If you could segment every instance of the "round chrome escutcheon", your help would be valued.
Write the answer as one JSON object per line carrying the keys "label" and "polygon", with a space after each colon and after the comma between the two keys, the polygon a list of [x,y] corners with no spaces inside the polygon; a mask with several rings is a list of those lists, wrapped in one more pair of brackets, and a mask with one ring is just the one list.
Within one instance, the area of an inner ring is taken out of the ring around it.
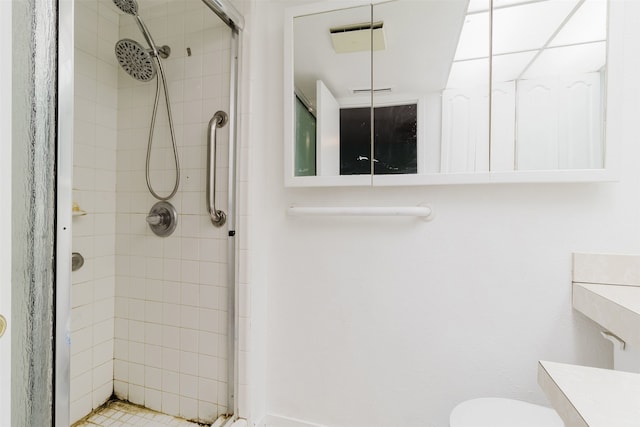
{"label": "round chrome escutcheon", "polygon": [[4,334],[7,328],[7,322],[5,317],[1,315],[0,316],[0,336],[1,338]]}

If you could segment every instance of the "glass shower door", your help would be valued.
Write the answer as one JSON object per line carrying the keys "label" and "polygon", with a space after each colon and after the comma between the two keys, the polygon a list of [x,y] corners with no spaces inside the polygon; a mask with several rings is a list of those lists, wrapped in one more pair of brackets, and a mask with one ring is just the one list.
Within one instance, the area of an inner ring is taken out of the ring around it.
{"label": "glass shower door", "polygon": [[[0,229],[0,317],[0,340],[0,425],[7,426],[11,425],[11,338],[9,333],[5,331],[5,320],[10,320],[11,308],[11,143],[11,55],[8,55],[8,60],[0,62],[0,200],[4,200],[3,207],[0,211],[0,221],[3,225]],[[11,52],[11,0],[0,0],[0,47],[3,52]]]}
{"label": "glass shower door", "polygon": [[[10,379],[11,371],[11,347],[10,334],[4,330],[7,325],[3,322],[10,320],[11,300],[11,222],[10,218],[11,208],[11,143],[11,55],[8,55],[8,60],[0,62],[0,200],[4,200],[3,207],[0,211],[0,237],[0,317],[0,360],[0,425],[7,426],[11,425]],[[0,47],[3,52],[10,52],[12,36],[11,31],[11,10],[12,2],[8,0],[0,0]]]}

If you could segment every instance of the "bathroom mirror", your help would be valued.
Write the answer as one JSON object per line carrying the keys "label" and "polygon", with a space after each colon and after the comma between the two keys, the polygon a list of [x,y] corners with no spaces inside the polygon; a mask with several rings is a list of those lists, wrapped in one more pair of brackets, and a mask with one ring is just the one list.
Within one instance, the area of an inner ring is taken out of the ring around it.
{"label": "bathroom mirror", "polygon": [[287,11],[285,31],[285,181],[288,186],[444,184],[470,182],[595,181],[604,167],[604,129],[607,29],[607,0],[493,0],[493,10],[489,0],[396,0],[375,2],[336,1],[302,6]]}
{"label": "bathroom mirror", "polygon": [[[293,53],[294,86],[293,90],[295,138],[294,143],[294,175],[298,177],[315,176],[340,177],[353,183],[370,184],[369,175],[371,171],[370,150],[370,123],[357,123],[347,129],[340,126],[344,109],[358,112],[356,120],[368,117],[371,105],[371,6],[365,5],[299,16],[293,19]],[[340,157],[351,150],[354,155],[347,160]]]}
{"label": "bathroom mirror", "polygon": [[494,1],[493,19],[491,171],[579,170],[600,169],[604,167],[604,120],[607,42],[607,0],[519,1]]}

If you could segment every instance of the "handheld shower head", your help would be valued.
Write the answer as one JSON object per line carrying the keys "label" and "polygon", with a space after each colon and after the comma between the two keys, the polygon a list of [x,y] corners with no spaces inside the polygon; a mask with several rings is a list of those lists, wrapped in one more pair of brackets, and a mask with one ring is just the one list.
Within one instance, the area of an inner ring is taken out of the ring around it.
{"label": "handheld shower head", "polygon": [[114,4],[123,12],[133,16],[139,28],[148,44],[153,51],[153,55],[157,57],[159,54],[159,50],[154,41],[149,31],[144,23],[138,13],[138,4],[136,0],[113,0]]}
{"label": "handheld shower head", "polygon": [[138,15],[138,5],[136,1],[137,0],[113,0],[114,4],[123,12],[131,15],[136,16]]}
{"label": "handheld shower head", "polygon": [[122,68],[130,75],[137,80],[147,82],[153,79],[156,75],[156,68],[151,53],[136,41],[129,39],[122,39],[116,43],[115,52],[117,59]]}
{"label": "handheld shower head", "polygon": [[[114,4],[123,12],[133,16],[150,49],[146,49],[139,43],[130,39],[122,39],[116,43],[115,52],[117,59],[124,71],[137,80],[147,82],[159,75],[156,85],[155,97],[148,139],[146,165],[146,180],[148,189],[153,196],[160,200],[170,200],[176,193],[180,183],[180,172],[179,159],[171,110],[168,87],[161,59],[169,56],[171,49],[167,46],[157,47],[149,31],[138,13],[138,5],[136,0],[113,0]],[[150,177],[150,163],[154,131],[158,106],[161,81],[164,92],[174,157],[175,171],[176,171],[174,188],[168,196],[160,196],[153,188]]]}

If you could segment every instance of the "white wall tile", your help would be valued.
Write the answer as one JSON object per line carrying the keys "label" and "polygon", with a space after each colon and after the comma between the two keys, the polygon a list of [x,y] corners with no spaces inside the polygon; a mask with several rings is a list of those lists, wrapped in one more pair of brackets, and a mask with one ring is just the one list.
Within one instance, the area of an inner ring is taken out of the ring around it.
{"label": "white wall tile", "polygon": [[145,282],[145,299],[148,301],[159,302],[163,302],[163,281],[159,280],[151,279],[147,279]]}
{"label": "white wall tile", "polygon": [[163,390],[162,397],[162,412],[169,414],[179,414],[180,400],[179,396],[176,391],[176,393],[164,392]]}
{"label": "white wall tile", "polygon": [[162,315],[162,311],[163,303],[154,301],[145,301],[145,320],[152,323],[161,324],[163,320]]}
{"label": "white wall tile", "polygon": [[93,352],[91,348],[73,355],[71,358],[71,378],[74,378],[91,370],[93,365],[92,362],[92,358]]}
{"label": "white wall tile", "polygon": [[198,289],[199,295],[198,294],[199,302],[199,306],[206,309],[217,309],[219,306],[219,291],[217,287],[208,285],[199,285]]}
{"label": "white wall tile", "polygon": [[136,404],[144,405],[144,398],[145,396],[144,387],[130,383],[128,389],[129,401]]}
{"label": "white wall tile", "polygon": [[198,284],[199,274],[199,265],[197,261],[182,260],[181,265],[181,278],[182,282],[186,282],[194,284]]}
{"label": "white wall tile", "polygon": [[128,368],[128,362],[120,360],[114,360],[114,380],[118,381],[127,382],[129,381]]}
{"label": "white wall tile", "polygon": [[192,329],[180,328],[180,349],[181,351],[197,353],[198,349],[198,330]]}
{"label": "white wall tile", "polygon": [[198,320],[199,330],[207,332],[219,332],[220,327],[219,320],[218,311],[202,308],[198,310]]}
{"label": "white wall tile", "polygon": [[193,307],[185,306],[180,306],[180,325],[182,328],[193,329],[198,329],[199,324],[198,315],[198,311],[193,309]]}
{"label": "white wall tile", "polygon": [[193,306],[195,307],[199,306],[199,285],[191,283],[183,283],[181,286],[181,305]]}
{"label": "white wall tile", "polygon": [[[184,351],[180,351],[180,373],[197,377],[198,373],[198,354],[191,352]],[[193,395],[189,397],[194,397]],[[181,393],[182,395],[182,388]]]}
{"label": "white wall tile", "polygon": [[145,342],[145,325],[143,321],[137,320],[130,320],[129,322],[128,340],[136,342],[141,343]]}
{"label": "white wall tile", "polygon": [[180,376],[180,392],[181,396],[185,396],[185,397],[193,399],[197,399],[198,393],[198,377],[194,375],[190,375],[181,373]]}
{"label": "white wall tile", "polygon": [[72,309],[71,317],[72,327],[72,331],[81,329],[91,327],[93,319],[93,309],[92,305],[86,305],[78,307]]}
{"label": "white wall tile", "polygon": [[114,342],[114,355],[115,359],[122,360],[124,361],[129,360],[129,341],[124,339],[116,339]]}
{"label": "white wall tile", "polygon": [[145,302],[141,300],[130,299],[129,302],[128,318],[133,320],[144,321],[145,319]]}
{"label": "white wall tile", "polygon": [[169,371],[178,372],[180,368],[180,353],[178,349],[175,349],[164,347],[162,349],[162,369],[165,371]]}
{"label": "white wall tile", "polygon": [[181,396],[180,399],[180,409],[179,416],[189,419],[193,419],[197,417],[198,413],[198,400],[190,398]]}
{"label": "white wall tile", "polygon": [[[128,360],[131,362],[142,365],[144,364],[144,344],[137,342],[129,341],[129,355]],[[131,375],[131,369],[130,372]]]}
{"label": "white wall tile", "polygon": [[149,388],[145,388],[145,407],[146,407],[159,412],[162,411],[162,392],[158,389]]}
{"label": "white wall tile", "polygon": [[217,374],[218,363],[215,357],[202,354],[198,354],[198,373],[199,377],[213,380],[217,379],[218,373]]}
{"label": "white wall tile", "polygon": [[[111,302],[111,311],[112,315],[107,318],[101,322],[93,324],[93,340],[94,344],[105,343],[103,342],[109,341],[113,342],[114,337],[115,333],[114,324],[113,311],[113,307],[112,299],[108,300]],[[107,354],[113,359],[113,349],[106,349],[108,350]]]}
{"label": "white wall tile", "polygon": [[222,353],[219,349],[219,340],[217,334],[200,331],[198,341],[199,349],[199,353],[205,355],[213,356],[217,356]]}
{"label": "white wall tile", "polygon": [[226,360],[222,358],[218,358],[218,380],[222,382],[227,382],[228,380],[228,365]]}
{"label": "white wall tile", "polygon": [[200,377],[198,380],[198,399],[205,402],[216,403],[218,400],[218,383],[217,381],[204,378]]}
{"label": "white wall tile", "polygon": [[218,402],[217,402],[219,406],[225,407],[228,405],[227,392],[227,388],[228,386],[226,382],[219,381],[217,382],[218,388]]}
{"label": "white wall tile", "polygon": [[162,391],[165,392],[174,394],[179,396],[180,380],[180,374],[176,371],[162,370]]}
{"label": "white wall tile", "polygon": [[129,327],[129,320],[117,317],[116,316],[114,324],[114,333],[115,339],[129,339],[128,331]]}
{"label": "white wall tile", "polygon": [[88,371],[76,377],[71,379],[71,388],[70,399],[72,402],[77,400],[86,395],[85,390],[89,390],[89,395],[92,388],[92,371]]}
{"label": "white wall tile", "polygon": [[[203,99],[203,92],[206,88],[207,92],[210,91],[208,87],[204,86],[204,82],[201,74],[197,77],[191,77],[184,80],[183,87],[183,100],[186,102],[199,100]],[[202,67],[202,57],[198,61],[198,66]],[[186,67],[190,69],[190,64]]]}
{"label": "white wall tile", "polygon": [[145,343],[156,346],[162,346],[162,330],[163,328],[161,324],[153,323],[145,323]]}
{"label": "white wall tile", "polygon": [[168,259],[164,258],[163,275],[164,280],[179,282],[181,274],[181,262],[176,259]]}
{"label": "white wall tile", "polygon": [[129,363],[128,373],[129,377],[129,383],[137,385],[142,386],[144,385],[145,375],[145,366],[140,363]]}
{"label": "white wall tile", "polygon": [[141,300],[145,300],[146,294],[146,285],[147,279],[140,277],[130,277],[129,280],[129,284],[128,297],[132,299]]}
{"label": "white wall tile", "polygon": [[[113,379],[113,360],[109,359],[107,362],[94,368],[92,372],[93,376],[92,380],[93,386],[94,391],[99,388],[103,388],[106,386],[109,390],[109,394],[110,396],[113,387],[112,383]],[[106,400],[109,396],[106,396],[105,399]],[[100,404],[104,403],[104,399],[101,403]]]}
{"label": "white wall tile", "polygon": [[92,320],[92,324],[96,324],[104,322],[105,320],[109,320],[113,321],[114,311],[114,300],[113,296],[108,298],[102,299],[94,302],[92,306],[92,312],[93,316]]}
{"label": "white wall tile", "polygon": [[200,262],[199,279],[199,283],[205,285],[220,285],[219,276],[221,267],[225,267],[221,264],[212,262]]}
{"label": "white wall tile", "polygon": [[149,344],[145,344],[145,367],[162,368],[162,348],[163,347]]}
{"label": "white wall tile", "polygon": [[154,389],[158,391],[162,389],[162,371],[161,369],[149,366],[145,366],[145,387]]}
{"label": "white wall tile", "polygon": [[[181,306],[174,303],[163,303],[163,325],[178,325],[178,328],[181,324]],[[178,339],[174,341],[174,337],[172,335],[170,342],[179,343],[179,334]],[[164,337],[163,340],[164,343]]]}
{"label": "white wall tile", "polygon": [[72,308],[80,307],[81,306],[92,303],[93,299],[93,283],[89,281],[86,281],[82,283],[77,283],[73,284],[72,289]]}
{"label": "white wall tile", "polygon": [[122,399],[123,400],[129,400],[128,390],[129,388],[129,384],[127,381],[123,381],[115,380],[114,383],[114,392],[118,398]]}
{"label": "white wall tile", "polygon": [[219,410],[217,406],[213,403],[208,402],[200,400],[198,403],[198,415],[200,419],[213,419],[217,418],[217,415]]}
{"label": "white wall tile", "polygon": [[[179,213],[178,227],[172,237],[161,239],[150,233],[145,218],[154,200],[148,193],[145,182],[145,165],[148,124],[156,85],[136,82],[119,70],[91,72],[95,62],[84,57],[78,58],[86,69],[85,73],[96,81],[96,97],[104,99],[95,111],[95,121],[113,119],[113,97],[108,90],[116,75],[117,119],[116,190],[113,229],[116,236],[114,265],[117,272],[115,290],[115,353],[118,364],[113,366],[119,373],[113,388],[132,401],[162,409],[166,413],[213,422],[221,409],[213,397],[199,398],[199,394],[217,395],[219,390],[221,329],[227,324],[221,321],[219,310],[226,310],[226,291],[221,291],[226,275],[226,230],[213,228],[204,205],[207,122],[217,109],[228,110],[228,99],[219,98],[224,90],[222,67],[228,63],[228,30],[204,5],[197,1],[170,1],[144,10],[145,17],[156,39],[171,46],[171,58],[165,61],[181,163],[182,181],[180,190],[172,200]],[[161,104],[155,132],[151,178],[158,191],[168,192],[173,186],[173,168],[166,112]],[[227,186],[228,135],[221,133],[219,139],[217,186]],[[139,38],[139,31],[127,16],[122,16],[118,37]],[[111,152],[106,148],[95,153],[95,164],[99,167],[111,162]],[[94,173],[89,179],[95,182],[112,178]],[[225,208],[226,191],[218,193],[221,208]],[[99,18],[98,25],[108,25],[112,17]],[[111,39],[115,34],[107,31],[100,39]],[[146,372],[144,380],[139,376],[142,365]],[[110,60],[105,46],[103,60]],[[109,250],[101,240],[102,253]],[[186,56],[186,47],[191,48],[191,56]]]}
{"label": "white wall tile", "polygon": [[[92,397],[91,393],[90,393],[81,397],[77,400],[71,402],[70,407],[70,420],[79,420],[92,411]],[[78,387],[77,383],[74,387]]]}

